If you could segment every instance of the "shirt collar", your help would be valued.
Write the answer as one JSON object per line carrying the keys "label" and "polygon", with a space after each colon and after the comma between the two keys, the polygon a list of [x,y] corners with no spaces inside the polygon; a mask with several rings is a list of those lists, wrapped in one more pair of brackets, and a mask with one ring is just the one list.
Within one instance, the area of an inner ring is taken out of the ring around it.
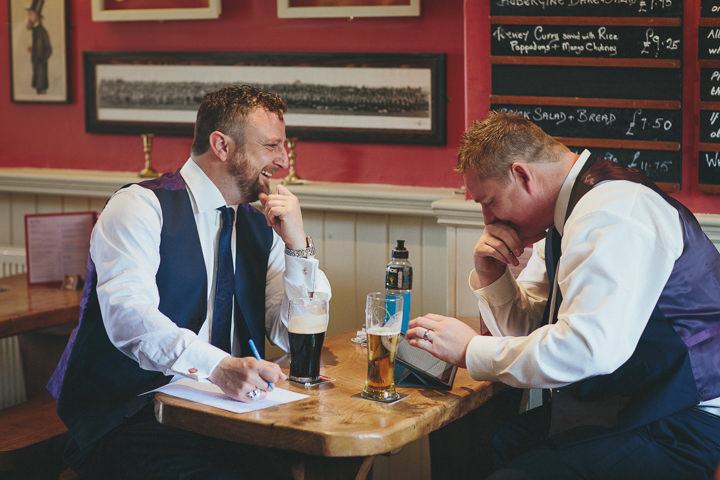
{"label": "shirt collar", "polygon": [[189,158],[180,170],[181,175],[186,183],[191,199],[195,213],[200,213],[213,210],[226,205],[223,195],[214,183],[209,178],[201,168],[196,164],[192,158]]}
{"label": "shirt collar", "polygon": [[573,187],[580,171],[590,156],[590,152],[587,150],[583,150],[568,174],[562,186],[556,202],[554,214],[554,225],[560,235],[562,235],[564,227],[569,199]]}

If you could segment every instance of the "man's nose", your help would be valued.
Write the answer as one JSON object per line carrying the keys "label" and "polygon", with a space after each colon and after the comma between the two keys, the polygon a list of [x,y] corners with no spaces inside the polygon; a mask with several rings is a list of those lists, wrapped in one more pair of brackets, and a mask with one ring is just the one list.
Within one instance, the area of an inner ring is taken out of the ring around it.
{"label": "man's nose", "polygon": [[286,146],[286,142],[283,142],[282,146],[280,149],[279,157],[276,160],[276,165],[282,168],[289,168],[289,159],[288,150]]}

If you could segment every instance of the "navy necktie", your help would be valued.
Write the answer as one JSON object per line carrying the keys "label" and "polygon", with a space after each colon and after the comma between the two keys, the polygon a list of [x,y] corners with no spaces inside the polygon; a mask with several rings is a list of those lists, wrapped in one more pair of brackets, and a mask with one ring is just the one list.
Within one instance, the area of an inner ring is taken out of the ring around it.
{"label": "navy necktie", "polygon": [[[548,229],[545,244],[545,261],[548,278],[548,282],[550,287],[546,305],[543,315],[542,325],[554,323],[557,310],[557,306],[554,312],[551,312],[552,297],[552,293],[554,289],[556,271],[561,251],[561,237],[553,224]],[[550,389],[543,389],[542,394],[544,404],[550,404],[551,400]],[[555,304],[559,305],[559,299]],[[559,296],[559,288],[557,294]]]}
{"label": "navy necktie", "polygon": [[559,288],[557,293],[558,299],[555,303],[555,311],[551,313],[550,308],[555,281],[557,267],[561,252],[561,236],[553,224],[548,229],[545,246],[545,259],[546,267],[550,289],[546,306],[543,316],[543,324],[553,323],[555,319],[554,317],[560,302],[560,295]]}
{"label": "navy necktie", "polygon": [[231,245],[234,210],[230,207],[225,206],[218,208],[222,215],[222,228],[218,245],[217,258],[217,272],[211,340],[212,344],[226,351],[231,354],[231,340],[230,336],[234,294],[234,267],[232,258]]}

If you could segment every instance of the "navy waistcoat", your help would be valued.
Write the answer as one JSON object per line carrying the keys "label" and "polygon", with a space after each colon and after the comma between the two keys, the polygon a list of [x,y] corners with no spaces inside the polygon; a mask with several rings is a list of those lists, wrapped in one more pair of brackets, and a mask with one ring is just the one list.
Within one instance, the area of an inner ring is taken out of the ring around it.
{"label": "navy waistcoat", "polygon": [[[94,263],[90,257],[80,312],[79,322],[47,387],[58,400],[58,413],[68,428],[69,438],[82,450],[89,449],[96,441],[122,422],[124,418],[134,415],[153,399],[137,395],[167,383],[172,378],[160,372],[144,370],[112,345],[104,328],[96,291],[97,277]],[[159,310],[179,326],[198,332],[207,313],[207,285],[206,270],[194,215],[185,183],[178,171],[138,184],[155,192],[161,206],[163,221],[160,239],[160,263],[156,276],[160,299]],[[236,224],[236,263],[235,276],[236,296],[240,310],[235,317],[235,322],[245,322],[256,344],[264,348],[265,286],[267,266],[273,235],[262,214],[248,204],[239,206]]]}
{"label": "navy waistcoat", "polygon": [[[682,223],[684,247],[656,304],[645,329],[634,352],[628,360],[613,373],[589,378],[553,392],[553,403],[562,396],[571,396],[570,408],[557,411],[553,407],[553,416],[571,414],[588,434],[636,427],[720,396],[720,253],[704,233],[693,214],[679,202],[666,194],[637,170],[624,168],[607,160],[587,161],[573,187],[567,211],[566,219],[579,200],[598,183],[605,180],[627,180],[642,184],[652,189],[677,210]],[[628,298],[616,301],[634,301],[632,292],[627,292]]]}

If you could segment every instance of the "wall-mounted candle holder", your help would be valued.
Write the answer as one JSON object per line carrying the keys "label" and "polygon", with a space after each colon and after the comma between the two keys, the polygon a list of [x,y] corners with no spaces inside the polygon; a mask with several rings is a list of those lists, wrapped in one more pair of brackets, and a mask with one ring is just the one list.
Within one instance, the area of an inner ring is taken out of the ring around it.
{"label": "wall-mounted candle holder", "polygon": [[282,184],[289,185],[293,185],[302,184],[306,183],[306,180],[302,179],[296,174],[295,163],[296,159],[295,148],[296,143],[298,139],[295,137],[291,137],[286,139],[288,147],[289,168],[288,175],[283,179]]}
{"label": "wall-mounted candle holder", "polygon": [[161,175],[152,167],[150,157],[151,157],[152,143],[153,134],[149,133],[147,134],[141,134],[142,139],[143,143],[143,150],[145,154],[145,165],[143,169],[139,172],[139,177],[146,178],[153,178]]}

